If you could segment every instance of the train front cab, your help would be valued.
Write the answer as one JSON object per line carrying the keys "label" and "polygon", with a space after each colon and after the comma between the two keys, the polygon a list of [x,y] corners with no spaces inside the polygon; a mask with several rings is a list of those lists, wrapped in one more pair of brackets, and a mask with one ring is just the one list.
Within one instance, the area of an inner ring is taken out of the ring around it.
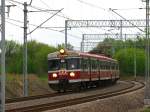
{"label": "train front cab", "polygon": [[103,59],[99,57],[98,58],[89,56],[81,56],[77,55],[79,56],[69,56],[61,58],[53,58],[49,59],[49,70],[48,74],[49,78],[49,86],[53,89],[59,91],[60,89],[64,89],[74,88],[74,87],[78,89],[79,88],[81,87],[86,88],[94,84],[95,85],[99,85],[104,82],[108,82],[106,83],[112,82],[116,82],[119,78],[119,73],[118,64],[115,60],[108,58]]}
{"label": "train front cab", "polygon": [[[82,82],[80,80],[80,61],[79,57],[69,57],[62,60],[60,59],[57,59],[57,61],[53,59],[49,60],[49,71],[48,75],[49,79],[49,86],[53,89],[57,91],[62,90],[60,89],[64,90],[72,88],[77,86],[78,82]],[[55,63],[56,62],[58,63]]]}

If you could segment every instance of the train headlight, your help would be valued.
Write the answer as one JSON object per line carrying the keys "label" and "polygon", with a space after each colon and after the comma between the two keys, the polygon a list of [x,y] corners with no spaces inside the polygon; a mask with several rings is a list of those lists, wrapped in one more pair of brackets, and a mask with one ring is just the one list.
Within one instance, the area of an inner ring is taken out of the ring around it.
{"label": "train headlight", "polygon": [[60,49],[59,53],[60,51],[60,54],[64,54],[65,52],[65,50],[64,49]]}
{"label": "train headlight", "polygon": [[70,72],[70,76],[73,77],[75,77],[75,73],[74,72]]}
{"label": "train headlight", "polygon": [[58,74],[54,73],[52,74],[53,78],[56,78],[58,76],[56,75]]}

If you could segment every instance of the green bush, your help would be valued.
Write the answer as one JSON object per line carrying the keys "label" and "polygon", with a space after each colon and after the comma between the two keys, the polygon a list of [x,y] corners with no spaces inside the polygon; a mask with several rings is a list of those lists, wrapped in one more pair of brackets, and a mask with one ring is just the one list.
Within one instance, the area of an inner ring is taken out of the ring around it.
{"label": "green bush", "polygon": [[[133,59],[136,59],[136,70],[138,75],[140,75],[144,74],[145,70],[145,51],[142,49],[126,48],[128,49],[122,49],[117,52],[113,57],[119,61],[119,63],[120,69],[122,74],[130,74],[128,75],[132,74],[133,76],[134,72],[134,62],[135,60]],[[136,56],[134,54],[135,52]]]}
{"label": "green bush", "polygon": [[[55,47],[49,46],[45,44],[36,42],[37,41],[29,41],[27,45],[28,47],[28,73],[44,74],[47,73],[47,67],[48,69],[47,60],[47,56],[48,54],[57,50]],[[14,73],[21,74],[23,71],[23,45],[17,43],[13,41],[7,41],[6,44],[6,72],[9,73]]]}

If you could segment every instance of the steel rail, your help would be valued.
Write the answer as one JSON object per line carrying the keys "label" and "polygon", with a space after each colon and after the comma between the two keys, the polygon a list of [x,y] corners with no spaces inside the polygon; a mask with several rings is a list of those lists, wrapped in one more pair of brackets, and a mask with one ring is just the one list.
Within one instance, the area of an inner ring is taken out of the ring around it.
{"label": "steel rail", "polygon": [[[115,96],[131,92],[135,91],[144,87],[145,85],[144,83],[138,82],[142,85],[140,87],[134,88],[136,86],[134,85],[133,85],[129,87],[119,90],[119,91],[117,90],[113,92],[110,92],[98,94],[90,96],[82,97],[80,98],[67,100],[55,102],[46,104],[38,105],[27,107],[19,108],[5,111],[8,112],[21,112],[19,111],[24,112],[39,112],[47,110],[50,110],[63,107],[69,106],[77,104],[79,104],[87,102],[94,101],[100,99],[102,99]],[[132,89],[133,87],[134,89]]]}
{"label": "steel rail", "polygon": [[[47,97],[51,98],[49,97],[54,97],[66,95],[73,94],[74,92],[70,90],[69,90],[64,93],[59,93],[57,92],[45,94],[32,96],[26,96],[28,97],[22,96],[24,97],[9,98],[6,99],[6,103],[13,103],[25,101],[33,100],[43,98],[47,98]],[[97,90],[100,89],[111,86],[113,85],[103,85],[103,86],[95,88],[88,88],[85,90],[84,91],[80,91],[80,93],[91,91]]]}
{"label": "steel rail", "polygon": [[52,93],[48,94],[40,95],[33,96],[23,97],[12,98],[6,99],[6,103],[12,103],[25,101],[38,99],[42,98],[53,97],[60,96],[64,95],[71,94],[71,92],[63,93],[59,93],[55,92],[57,93]]}

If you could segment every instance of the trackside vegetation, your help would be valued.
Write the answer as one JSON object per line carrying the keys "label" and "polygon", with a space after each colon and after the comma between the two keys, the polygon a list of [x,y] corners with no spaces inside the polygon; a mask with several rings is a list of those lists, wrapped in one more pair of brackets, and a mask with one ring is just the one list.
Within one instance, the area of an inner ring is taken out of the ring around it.
{"label": "trackside vegetation", "polygon": [[[144,47],[145,40],[142,38],[138,37],[136,40],[132,40],[128,39],[126,41],[111,39],[113,38],[107,38],[105,39],[97,45],[94,49],[89,52],[93,53],[104,54],[110,57],[117,59],[119,63],[121,74],[132,75],[134,74],[134,69],[135,59],[136,61],[136,65],[137,75],[143,76],[142,75],[144,74],[145,70],[145,45]],[[28,41],[28,73],[31,74],[39,74],[37,75],[43,74],[47,74],[47,67],[48,69],[47,62],[47,56],[48,54],[56,51],[64,47],[64,44],[59,45],[56,47],[52,46],[42,43],[34,41]],[[6,44],[6,72],[9,73],[22,74],[23,68],[23,45],[18,43],[14,41],[7,41]],[[72,50],[73,50],[73,46],[70,44],[68,44],[69,49]],[[108,47],[103,46],[101,46],[105,44]]]}
{"label": "trackside vegetation", "polygon": [[[28,64],[28,74],[38,74],[40,78],[45,79],[46,75],[42,75],[44,74],[47,74],[48,68],[47,59],[47,55],[50,53],[57,51],[61,48],[64,48],[64,44],[60,44],[56,47],[48,45],[43,43],[37,42],[33,40],[34,41],[28,41],[27,45],[28,49],[28,60],[27,58]],[[14,41],[6,41],[6,73],[15,74],[22,74],[23,72],[23,45],[18,43]],[[73,46],[70,44],[68,44],[69,49],[73,49]]]}
{"label": "trackside vegetation", "polygon": [[146,108],[142,111],[140,112],[150,112],[150,107]]}
{"label": "trackside vegetation", "polygon": [[110,57],[117,59],[119,63],[121,75],[133,75],[134,73],[134,66],[136,62],[136,67],[137,75],[141,76],[144,75],[145,71],[145,41],[144,37],[137,37],[137,38],[133,40],[129,39],[123,40],[116,40],[112,38],[106,38],[101,42],[99,42],[99,43],[94,49],[89,52],[93,53],[104,54]]}
{"label": "trackside vegetation", "polygon": [[[34,41],[29,41],[27,45],[28,47],[28,73],[40,74],[44,74],[47,73],[47,54],[51,52],[53,52],[57,50],[58,49],[52,46],[49,46],[45,44]],[[21,74],[23,70],[23,45],[16,43],[18,42],[11,41],[7,41],[6,44],[6,72],[9,73]]]}
{"label": "trackside vegetation", "polygon": [[[144,74],[145,70],[145,51],[142,49],[136,48],[138,49],[132,48],[127,48],[129,49],[125,49],[119,50],[116,54],[115,53],[113,57],[118,60],[120,68],[121,74],[124,74],[129,75],[134,74],[134,67],[135,65],[133,64],[136,64],[136,70],[137,74],[141,76]],[[135,62],[136,60],[136,63]]]}

